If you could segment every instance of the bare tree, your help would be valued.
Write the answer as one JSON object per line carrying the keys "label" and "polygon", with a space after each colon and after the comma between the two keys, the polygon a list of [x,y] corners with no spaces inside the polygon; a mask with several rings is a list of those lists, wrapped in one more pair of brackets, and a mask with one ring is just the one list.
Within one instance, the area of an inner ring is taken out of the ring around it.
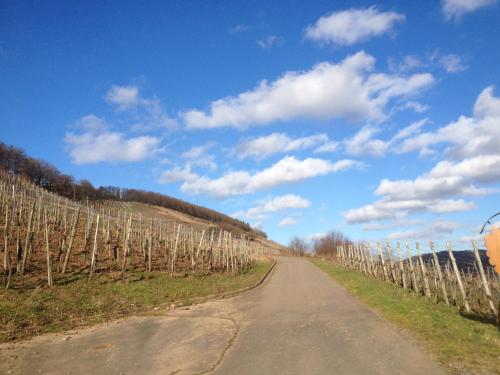
{"label": "bare tree", "polygon": [[299,256],[304,256],[308,252],[309,246],[307,242],[302,238],[296,236],[290,241],[289,248],[290,252],[294,255]]}
{"label": "bare tree", "polygon": [[313,245],[313,249],[315,254],[319,256],[332,257],[337,257],[337,249],[339,246],[352,244],[352,241],[345,235],[339,231],[334,230],[321,237],[314,240]]}

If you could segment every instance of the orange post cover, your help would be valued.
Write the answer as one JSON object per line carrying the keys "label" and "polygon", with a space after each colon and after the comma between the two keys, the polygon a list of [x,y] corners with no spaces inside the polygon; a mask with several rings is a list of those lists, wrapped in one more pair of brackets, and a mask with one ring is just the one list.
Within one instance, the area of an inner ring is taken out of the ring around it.
{"label": "orange post cover", "polygon": [[489,259],[489,263],[493,266],[496,272],[500,274],[500,228],[493,228],[491,233],[489,235],[485,236],[485,240],[487,249],[487,255]]}

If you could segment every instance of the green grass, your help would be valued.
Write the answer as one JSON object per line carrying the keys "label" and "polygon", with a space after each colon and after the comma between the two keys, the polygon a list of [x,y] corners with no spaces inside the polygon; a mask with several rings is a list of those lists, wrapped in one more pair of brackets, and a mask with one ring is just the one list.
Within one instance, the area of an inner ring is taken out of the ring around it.
{"label": "green grass", "polygon": [[144,272],[128,273],[126,280],[116,281],[107,276],[96,277],[90,281],[86,278],[77,278],[66,284],[50,288],[46,287],[27,290],[16,290],[0,291],[0,342],[29,337],[41,333],[62,331],[84,325],[94,324],[146,310],[158,305],[174,303],[185,305],[197,298],[215,295],[224,295],[256,284],[270,268],[271,261],[259,261],[247,270],[234,275],[222,273],[215,273],[208,275],[192,275],[172,279],[168,274],[156,272],[149,274]]}
{"label": "green grass", "polygon": [[461,316],[455,308],[442,304],[436,304],[414,295],[403,289],[386,283],[360,273],[342,268],[323,260],[316,258],[311,258],[312,262],[331,276],[349,292],[357,297],[363,302],[372,307],[388,320],[406,329],[419,342],[453,373],[466,374],[500,374],[500,335],[497,328],[491,324],[471,320]]}

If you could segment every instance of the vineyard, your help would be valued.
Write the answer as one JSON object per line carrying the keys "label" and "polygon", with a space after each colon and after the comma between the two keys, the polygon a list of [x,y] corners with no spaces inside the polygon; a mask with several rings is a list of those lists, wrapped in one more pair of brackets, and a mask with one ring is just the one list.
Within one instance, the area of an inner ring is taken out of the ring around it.
{"label": "vineyard", "polygon": [[413,248],[406,241],[404,250],[398,242],[395,248],[388,244],[384,246],[379,244],[374,248],[366,244],[346,245],[337,247],[337,261],[341,266],[355,270],[411,291],[437,303],[444,303],[455,306],[463,313],[490,321],[496,321],[500,299],[500,281],[498,276],[492,268],[482,260],[476,241],[471,241],[474,255],[474,263],[469,267],[460,267],[457,263],[455,255],[460,252],[453,251],[451,243],[446,244],[447,259],[443,262],[443,257],[438,257],[434,243],[429,242],[429,254],[423,254],[419,242]]}
{"label": "vineyard", "polygon": [[215,227],[187,225],[152,217],[144,217],[133,213],[112,202],[103,201],[92,204],[82,204],[47,191],[18,176],[0,171],[0,235],[3,263],[3,288],[32,287],[47,285],[51,287],[66,282],[76,275],[91,278],[106,273],[117,279],[123,278],[128,271],[138,270],[148,272],[156,271],[167,272],[173,277],[189,273],[229,272],[236,273],[249,267],[256,258],[268,253],[268,247],[254,236],[234,233]]}

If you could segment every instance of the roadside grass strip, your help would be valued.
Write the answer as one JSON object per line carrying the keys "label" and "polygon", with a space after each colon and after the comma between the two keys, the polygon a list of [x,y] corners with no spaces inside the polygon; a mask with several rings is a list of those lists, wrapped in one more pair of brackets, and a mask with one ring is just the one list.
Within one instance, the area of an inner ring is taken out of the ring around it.
{"label": "roadside grass strip", "polygon": [[68,283],[52,288],[44,287],[32,289],[12,289],[0,291],[0,343],[30,337],[38,334],[63,331],[74,328],[103,322],[148,310],[161,305],[169,308],[170,304],[187,305],[199,298],[214,296],[221,296],[253,286],[261,280],[272,265],[271,261],[262,260],[254,263],[250,268],[235,274],[225,273],[214,273],[207,275],[189,275],[173,278],[166,273],[156,272],[129,272],[124,280],[114,280],[107,274],[91,279],[75,276]]}
{"label": "roadside grass strip", "polygon": [[491,324],[469,319],[457,313],[456,308],[442,304],[438,304],[416,295],[404,289],[369,277],[363,274],[343,268],[319,258],[310,258],[311,262],[327,273],[349,292],[381,314],[385,318],[399,326],[404,328],[441,363],[447,367],[453,374],[500,374],[500,334],[497,328]]}

